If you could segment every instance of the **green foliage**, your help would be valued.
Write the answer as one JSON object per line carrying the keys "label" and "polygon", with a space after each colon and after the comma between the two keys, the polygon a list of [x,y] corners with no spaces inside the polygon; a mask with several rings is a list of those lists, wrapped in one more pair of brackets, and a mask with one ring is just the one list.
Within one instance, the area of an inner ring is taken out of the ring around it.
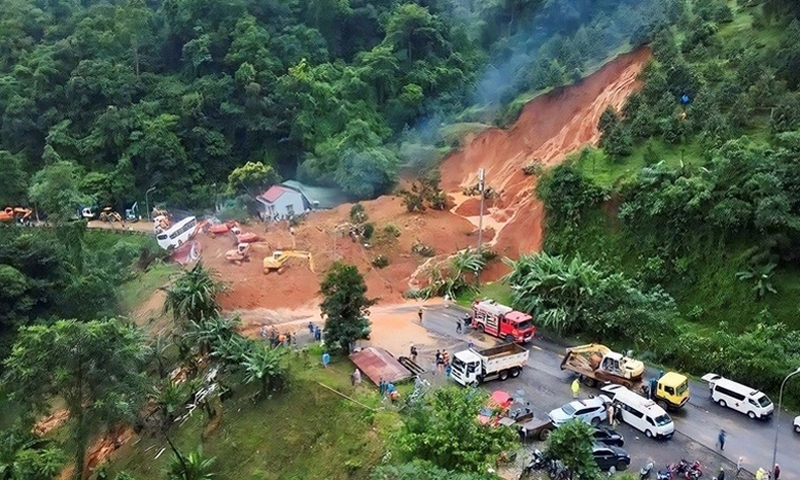
{"label": "green foliage", "polygon": [[493,465],[499,454],[512,446],[515,439],[515,433],[510,429],[481,424],[477,421],[476,416],[487,397],[479,391],[454,387],[448,387],[433,391],[424,404],[416,405],[409,414],[397,439],[400,451],[407,457],[431,462],[439,468],[469,472],[483,472],[487,464]]}
{"label": "green foliage", "polygon": [[611,274],[600,269],[597,263],[583,261],[579,254],[570,260],[560,256],[552,256],[544,252],[536,255],[523,255],[517,261],[505,260],[513,270],[504,280],[512,286],[512,304],[515,308],[534,314],[542,325],[561,333],[592,332],[597,340],[624,338],[637,343],[647,345],[668,338],[678,313],[674,300],[659,287],[644,291],[633,281],[620,274]]}
{"label": "green foliage", "polygon": [[[539,181],[536,188],[536,193],[545,203],[548,221],[548,225],[557,228],[577,228],[580,223],[582,216],[590,208],[605,198],[602,190],[584,177],[579,170],[570,165],[563,164],[547,172]],[[553,222],[559,222],[551,225],[551,217]]]}
{"label": "green foliage", "polygon": [[769,293],[776,294],[777,291],[770,280],[773,274],[773,271],[777,265],[773,263],[765,265],[752,266],[748,270],[737,272],[736,277],[742,281],[751,281],[755,284],[752,289],[756,296],[756,299],[761,299]]}
{"label": "green foliage", "polygon": [[592,450],[592,436],[593,428],[580,420],[571,420],[552,432],[548,440],[546,454],[551,458],[556,458],[562,461],[574,477],[587,480],[592,480],[600,478],[600,471],[593,457]]}
{"label": "green foliage", "polygon": [[271,186],[280,182],[281,178],[271,165],[266,165],[261,162],[248,162],[244,165],[236,168],[228,175],[228,190],[231,195],[246,194],[254,198],[262,193]]}
{"label": "green foliage", "polygon": [[[70,415],[76,465],[84,465],[85,451],[93,426],[108,424],[124,419],[130,419],[137,414],[144,388],[144,377],[139,373],[144,359],[143,337],[140,331],[133,327],[123,325],[117,320],[83,322],[61,320],[49,326],[39,325],[21,329],[11,354],[4,362],[5,370],[4,384],[8,386],[10,398],[40,413],[46,411],[54,398],[62,398]],[[77,467],[75,477],[82,478],[82,469]]]}
{"label": "green foliage", "polygon": [[164,306],[165,313],[172,313],[174,323],[178,326],[194,322],[199,324],[217,317],[220,311],[216,296],[220,291],[222,287],[214,278],[214,272],[205,268],[201,262],[197,262],[190,270],[186,271],[177,278],[172,285],[166,288],[166,296]]}
{"label": "green foliage", "polygon": [[198,449],[185,456],[176,451],[174,453],[167,472],[167,476],[169,480],[211,480],[215,476],[213,472],[213,465],[216,458],[204,456],[201,449]]}
{"label": "green foliage", "polygon": [[48,218],[55,223],[64,223],[73,217],[80,206],[90,203],[90,198],[80,192],[80,184],[82,173],[80,167],[71,162],[58,160],[51,164],[45,166],[32,177],[28,195],[31,200],[48,214]]}
{"label": "green foliage", "polygon": [[488,480],[495,477],[489,475],[485,475],[478,473],[468,473],[448,470],[440,468],[429,462],[416,460],[412,462],[398,465],[383,465],[376,468],[371,476],[371,480]]}
{"label": "green foliage", "polygon": [[370,325],[368,308],[375,304],[375,300],[366,298],[367,287],[363,278],[355,266],[335,262],[327,273],[325,278],[320,285],[320,294],[324,297],[320,306],[322,313],[326,318],[324,336],[328,344],[345,352],[349,352],[353,342],[363,337]]}
{"label": "green foliage", "polygon": [[428,298],[447,295],[452,298],[474,290],[474,277],[484,268],[487,261],[483,255],[469,248],[461,251],[450,257],[446,266],[435,265],[428,271],[428,286],[415,294],[417,298]]}
{"label": "green foliage", "polygon": [[251,342],[250,351],[243,356],[242,363],[242,367],[244,371],[244,379],[246,383],[254,382],[259,383],[261,396],[266,398],[268,391],[284,387],[287,373],[284,357],[285,349],[278,347],[272,347],[266,343]]}
{"label": "green foliage", "polygon": [[63,467],[65,460],[63,452],[48,442],[36,438],[31,432],[22,430],[18,428],[0,432],[0,477],[4,480],[49,480],[56,477]]}

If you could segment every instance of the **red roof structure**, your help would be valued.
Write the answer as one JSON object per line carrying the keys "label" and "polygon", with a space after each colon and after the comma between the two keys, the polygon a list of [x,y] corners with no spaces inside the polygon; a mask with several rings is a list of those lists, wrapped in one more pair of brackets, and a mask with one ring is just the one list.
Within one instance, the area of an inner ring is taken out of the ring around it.
{"label": "red roof structure", "polygon": [[351,360],[375,385],[379,384],[381,379],[387,382],[396,383],[407,379],[411,377],[412,373],[407,369],[385,349],[374,347],[367,347],[350,355]]}
{"label": "red roof structure", "polygon": [[274,185],[265,192],[260,196],[263,200],[269,203],[274,203],[280,196],[284,194],[287,190],[286,188],[280,185]]}

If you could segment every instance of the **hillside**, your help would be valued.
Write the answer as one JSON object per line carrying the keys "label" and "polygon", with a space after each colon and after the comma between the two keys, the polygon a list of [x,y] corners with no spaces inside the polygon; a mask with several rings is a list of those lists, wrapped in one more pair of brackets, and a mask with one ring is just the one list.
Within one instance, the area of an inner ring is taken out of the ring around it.
{"label": "hillside", "polygon": [[621,110],[605,112],[601,121],[601,149],[588,149],[548,174],[545,205],[548,218],[543,250],[601,271],[620,273],[635,281],[644,292],[657,292],[660,286],[673,298],[680,318],[675,329],[666,334],[657,319],[639,321],[637,333],[621,334],[629,342],[633,340],[660,360],[700,374],[713,369],[775,391],[800,354],[791,339],[798,335],[797,296],[800,291],[797,260],[799,199],[796,194],[799,116],[796,72],[788,65],[800,58],[796,40],[800,24],[793,14],[776,16],[783,8],[778,1],[759,6],[698,2],[684,14],[686,21],[658,35],[652,44],[655,62],[644,69],[642,89]]}

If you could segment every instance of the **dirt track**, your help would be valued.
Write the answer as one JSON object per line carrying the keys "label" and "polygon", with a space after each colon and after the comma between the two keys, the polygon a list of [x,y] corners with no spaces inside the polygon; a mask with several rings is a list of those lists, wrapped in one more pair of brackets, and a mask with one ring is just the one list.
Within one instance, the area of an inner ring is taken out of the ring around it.
{"label": "dirt track", "polygon": [[[221,300],[224,310],[246,312],[261,309],[293,309],[315,307],[320,276],[336,259],[357,265],[367,281],[370,296],[378,298],[383,304],[397,302],[410,287],[419,285],[418,268],[427,260],[410,252],[416,239],[435,248],[439,261],[456,251],[475,244],[479,206],[477,197],[464,197],[460,187],[475,184],[478,168],[487,170],[487,184],[500,192],[500,197],[486,206],[488,215],[484,217],[485,238],[502,256],[517,257],[520,253],[541,249],[543,217],[542,205],[534,195],[535,177],[524,175],[521,169],[535,158],[550,166],[557,164],[568,154],[599,140],[597,125],[602,113],[608,105],[621,108],[629,94],[640,85],[636,78],[650,55],[649,49],[642,49],[617,58],[580,83],[536,98],[526,105],[516,123],[508,130],[492,128],[467,139],[464,148],[448,157],[441,166],[442,185],[456,206],[449,211],[427,211],[422,214],[407,214],[398,197],[386,196],[362,203],[377,231],[390,223],[402,232],[395,245],[374,245],[368,248],[353,242],[344,234],[333,235],[337,225],[347,222],[350,205],[343,205],[334,210],[312,213],[303,225],[296,228],[296,248],[313,253],[316,268],[313,274],[305,260],[290,259],[283,275],[262,273],[261,260],[274,250],[292,248],[293,243],[286,224],[270,225],[266,231],[262,223],[251,227],[264,241],[251,252],[251,260],[238,267],[225,261],[225,252],[235,247],[233,236],[212,238],[199,234],[204,262],[219,272],[220,278],[230,287]],[[391,264],[383,269],[375,269],[369,262],[379,253],[388,256]],[[504,272],[505,266],[498,262],[485,273],[486,280],[498,279]]]}

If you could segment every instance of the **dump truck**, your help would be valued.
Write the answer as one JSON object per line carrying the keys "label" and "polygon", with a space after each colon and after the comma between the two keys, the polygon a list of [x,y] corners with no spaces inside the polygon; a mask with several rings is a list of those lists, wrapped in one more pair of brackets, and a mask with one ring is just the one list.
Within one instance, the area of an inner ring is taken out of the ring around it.
{"label": "dump truck", "polygon": [[561,363],[561,369],[573,372],[581,376],[583,383],[589,387],[593,387],[600,383],[609,383],[623,386],[639,394],[652,399],[660,406],[665,409],[678,409],[687,403],[689,398],[688,378],[676,372],[669,372],[658,378],[644,379],[644,363],[613,351],[604,345],[596,344],[589,344],[567,348],[566,353]]}
{"label": "dump truck", "polygon": [[505,380],[510,377],[518,377],[529,357],[529,351],[515,343],[510,343],[480,350],[472,348],[455,353],[452,363],[451,376],[456,382],[464,386],[474,386],[495,379]]}

